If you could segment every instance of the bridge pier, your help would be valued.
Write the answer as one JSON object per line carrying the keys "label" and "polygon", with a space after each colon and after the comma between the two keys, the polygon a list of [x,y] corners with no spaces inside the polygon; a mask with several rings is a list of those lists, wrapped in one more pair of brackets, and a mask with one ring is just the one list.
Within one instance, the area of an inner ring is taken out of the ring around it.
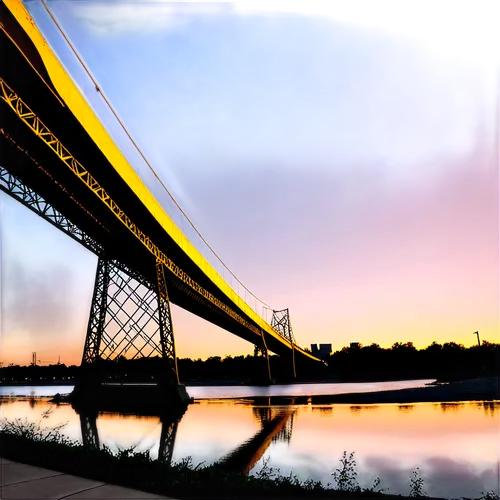
{"label": "bridge pier", "polygon": [[80,377],[72,394],[72,399],[78,406],[89,401],[96,403],[107,401],[123,402],[127,397],[126,384],[106,384],[110,367],[116,366],[117,362],[145,358],[157,358],[154,380],[156,385],[138,393],[137,388],[129,388],[128,393],[139,399],[147,397],[159,398],[165,406],[172,405],[181,408],[189,404],[190,399],[184,386],[179,383],[172,318],[163,266],[160,262],[156,263],[156,283],[151,283],[138,274],[127,273],[113,261],[101,255],[98,262],[91,308],[82,358]]}

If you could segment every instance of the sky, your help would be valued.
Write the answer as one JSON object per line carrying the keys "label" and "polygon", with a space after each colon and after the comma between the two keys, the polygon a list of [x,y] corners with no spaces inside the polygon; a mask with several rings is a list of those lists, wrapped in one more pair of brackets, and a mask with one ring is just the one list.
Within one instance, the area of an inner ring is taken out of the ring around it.
{"label": "sky", "polygon": [[[396,342],[412,342],[418,347],[451,341],[474,345],[478,330],[482,339],[499,342],[499,126],[500,38],[494,25],[495,2],[404,1],[308,1],[170,2],[50,0],[48,5],[145,155],[184,211],[237,277],[254,293],[274,309],[289,308],[297,344],[332,343],[334,351],[355,341],[387,347]],[[80,363],[96,267],[96,257],[1,192],[1,362],[28,364],[33,350],[41,361]],[[250,344],[174,306],[173,316],[178,356],[201,357],[246,354],[254,350]],[[39,0],[30,0],[24,4],[125,154],[149,186],[152,177],[72,57]],[[172,203],[157,185],[151,189],[168,211]]]}

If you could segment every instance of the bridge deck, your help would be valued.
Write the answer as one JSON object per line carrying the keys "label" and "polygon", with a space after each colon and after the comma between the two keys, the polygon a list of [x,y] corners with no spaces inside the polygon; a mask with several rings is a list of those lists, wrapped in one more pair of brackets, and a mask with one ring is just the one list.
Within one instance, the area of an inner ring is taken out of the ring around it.
{"label": "bridge deck", "polygon": [[[244,302],[181,232],[141,180],[105,129],[40,33],[20,0],[3,0],[1,7],[2,31],[1,35],[2,59],[1,130],[1,165],[37,193],[80,228],[103,248],[107,257],[118,260],[153,283],[155,279],[155,262],[159,253],[171,263],[167,277],[170,298],[172,302],[246,340],[257,344],[262,330],[269,350],[279,354],[290,351],[291,345]],[[298,346],[294,346],[296,353],[313,360],[317,360]]]}

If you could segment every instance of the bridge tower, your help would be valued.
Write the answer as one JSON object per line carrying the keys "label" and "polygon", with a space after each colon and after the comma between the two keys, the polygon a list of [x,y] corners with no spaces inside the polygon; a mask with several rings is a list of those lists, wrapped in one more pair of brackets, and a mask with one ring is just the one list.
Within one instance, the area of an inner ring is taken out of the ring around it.
{"label": "bridge tower", "polygon": [[295,341],[291,325],[289,313],[289,308],[281,310],[273,310],[271,325],[279,334],[285,338],[290,342],[291,352],[291,372],[292,378],[296,379],[295,351]]}
{"label": "bridge tower", "polygon": [[[132,271],[118,262],[101,255],[98,260],[96,276],[81,366],[81,376],[75,388],[75,399],[81,399],[97,390],[102,391],[109,362],[123,359],[134,360],[142,358],[157,358],[155,380],[160,391],[160,396],[168,398],[170,402],[186,404],[190,401],[185,388],[179,383],[172,317],[163,264],[156,261],[156,282],[152,283],[140,274]],[[110,386],[105,391],[113,396]]]}

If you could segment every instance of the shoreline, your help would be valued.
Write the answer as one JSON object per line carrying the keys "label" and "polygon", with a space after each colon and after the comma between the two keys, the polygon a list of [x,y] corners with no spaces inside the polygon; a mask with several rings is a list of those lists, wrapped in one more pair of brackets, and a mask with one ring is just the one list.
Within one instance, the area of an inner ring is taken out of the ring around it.
{"label": "shoreline", "polygon": [[[319,384],[329,384],[382,382],[401,381],[436,379],[436,377],[428,376],[423,377],[419,376],[411,376],[413,377],[395,378],[360,378],[344,379],[340,377],[334,377],[326,379],[317,380],[313,379],[288,381],[276,379],[272,385]],[[180,382],[187,387],[248,386],[261,386],[257,383],[253,383],[249,380],[229,379],[215,379],[201,380],[187,379]],[[0,382],[0,387],[36,386],[71,386],[75,385],[75,380],[25,380],[19,381]],[[129,382],[135,384],[154,385],[154,383],[148,382],[140,382]],[[108,382],[114,384],[120,384],[120,381],[114,380]]]}
{"label": "shoreline", "polygon": [[[468,401],[500,401],[500,376],[492,376],[448,382],[435,382],[424,387],[365,392],[356,392],[340,394],[321,395],[279,396],[269,396],[271,404],[285,404],[293,402],[293,404],[399,404],[453,402]],[[215,398],[231,400],[237,399],[250,400],[258,400],[263,396],[240,396],[236,397]],[[195,398],[197,402],[214,398]],[[67,396],[60,395],[60,401],[66,400]],[[56,394],[45,396],[34,396],[54,398]],[[6,394],[1,396],[7,398],[13,397]],[[31,397],[18,395],[15,397]]]}
{"label": "shoreline", "polygon": [[313,404],[382,404],[386,403],[399,404],[454,402],[469,401],[500,401],[500,376],[484,377],[426,386],[421,388],[413,388],[373,392],[368,392],[341,394],[326,396],[311,396],[309,401]]}

